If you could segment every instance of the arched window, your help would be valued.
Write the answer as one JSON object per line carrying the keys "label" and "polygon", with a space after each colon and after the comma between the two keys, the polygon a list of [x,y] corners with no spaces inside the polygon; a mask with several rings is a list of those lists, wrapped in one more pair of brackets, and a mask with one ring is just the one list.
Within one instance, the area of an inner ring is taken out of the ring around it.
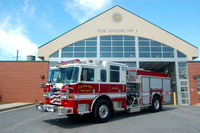
{"label": "arched window", "polygon": [[82,40],[73,44],[70,45],[64,48],[62,48],[62,52],[61,56],[64,58],[77,58],[92,57],[97,57],[97,37],[93,37],[95,38],[91,38],[84,40]]}
{"label": "arched window", "polygon": [[174,49],[168,46],[163,44],[156,41],[155,41],[148,39],[139,37],[138,39],[139,49],[139,57],[142,58],[174,58]]}
{"label": "arched window", "polygon": [[135,58],[135,37],[133,36],[101,36],[100,39],[100,57],[103,58]]}

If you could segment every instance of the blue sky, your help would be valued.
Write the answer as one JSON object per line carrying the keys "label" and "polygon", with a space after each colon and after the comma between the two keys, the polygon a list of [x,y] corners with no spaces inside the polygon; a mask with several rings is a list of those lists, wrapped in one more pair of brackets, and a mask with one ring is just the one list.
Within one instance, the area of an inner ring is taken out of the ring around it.
{"label": "blue sky", "polygon": [[116,5],[118,5],[139,16],[177,36],[197,47],[200,48],[200,0],[0,0],[0,60],[15,60],[16,52],[19,49],[19,60],[25,60],[27,55],[33,55],[37,56],[38,48],[39,47],[44,44],[79,25],[84,22],[105,11],[111,8]]}

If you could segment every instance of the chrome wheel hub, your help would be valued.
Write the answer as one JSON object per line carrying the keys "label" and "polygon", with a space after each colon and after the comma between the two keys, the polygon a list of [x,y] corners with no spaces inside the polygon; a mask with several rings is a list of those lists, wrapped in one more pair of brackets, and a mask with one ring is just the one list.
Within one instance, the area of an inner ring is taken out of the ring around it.
{"label": "chrome wheel hub", "polygon": [[157,111],[160,107],[160,105],[159,100],[156,99],[154,103],[154,107]]}
{"label": "chrome wheel hub", "polygon": [[102,119],[107,117],[108,115],[108,107],[105,105],[101,105],[99,109],[99,115]]}

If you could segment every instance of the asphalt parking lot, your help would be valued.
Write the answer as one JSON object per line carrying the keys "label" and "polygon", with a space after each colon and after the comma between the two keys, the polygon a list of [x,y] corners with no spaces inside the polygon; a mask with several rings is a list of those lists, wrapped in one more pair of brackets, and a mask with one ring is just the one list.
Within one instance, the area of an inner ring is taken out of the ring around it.
{"label": "asphalt parking lot", "polygon": [[114,113],[114,116],[107,123],[103,123],[99,124],[95,123],[90,119],[86,117],[82,117],[77,120],[72,120],[66,117],[61,117],[57,116],[47,113],[42,113],[35,111],[35,107],[31,106],[4,112],[0,112],[0,132],[5,133],[9,132],[10,133],[49,133],[53,132],[58,133],[62,132],[85,133],[101,133],[105,132],[112,133],[144,133],[148,132],[153,133],[200,133],[200,106],[169,106],[164,106],[162,111],[157,113],[153,113],[146,111],[135,113],[130,114],[123,111]]}

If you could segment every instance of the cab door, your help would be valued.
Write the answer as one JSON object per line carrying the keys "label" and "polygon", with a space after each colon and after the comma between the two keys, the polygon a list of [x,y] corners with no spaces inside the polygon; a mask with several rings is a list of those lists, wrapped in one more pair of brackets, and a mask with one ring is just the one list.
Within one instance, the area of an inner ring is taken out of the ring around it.
{"label": "cab door", "polygon": [[98,81],[99,85],[99,90],[98,91],[99,93],[103,93],[108,94],[110,92],[110,88],[109,90],[110,85],[108,83],[108,79],[107,75],[108,77],[107,70],[103,68],[98,68],[98,74],[99,72],[98,76],[99,74],[98,78],[99,77]]}
{"label": "cab door", "polygon": [[78,87],[78,94],[79,92],[78,99],[78,113],[88,113],[90,108],[89,107],[92,103],[92,102],[96,96],[99,88],[99,84],[97,82],[97,72],[96,68],[88,66],[83,66],[81,70],[80,83]]}

